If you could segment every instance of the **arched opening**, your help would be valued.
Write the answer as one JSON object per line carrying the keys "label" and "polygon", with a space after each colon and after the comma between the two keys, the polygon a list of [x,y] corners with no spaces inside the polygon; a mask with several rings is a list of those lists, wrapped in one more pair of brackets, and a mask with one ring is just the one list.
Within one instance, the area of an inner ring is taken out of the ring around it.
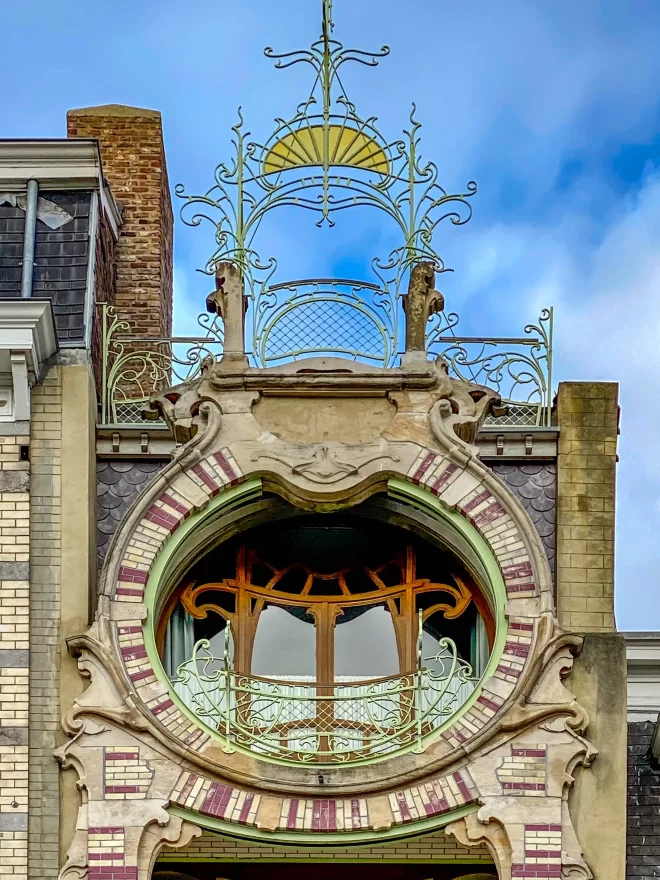
{"label": "arched opening", "polygon": [[202,554],[184,567],[161,609],[156,628],[157,649],[176,694],[205,724],[243,748],[277,760],[330,762],[378,759],[407,748],[422,750],[422,740],[449,719],[470,698],[486,668],[495,636],[494,610],[473,568],[445,542],[434,541],[402,517],[392,517],[376,500],[342,513],[301,513],[279,499],[257,525],[247,516],[244,531],[234,527],[232,537],[208,542]]}

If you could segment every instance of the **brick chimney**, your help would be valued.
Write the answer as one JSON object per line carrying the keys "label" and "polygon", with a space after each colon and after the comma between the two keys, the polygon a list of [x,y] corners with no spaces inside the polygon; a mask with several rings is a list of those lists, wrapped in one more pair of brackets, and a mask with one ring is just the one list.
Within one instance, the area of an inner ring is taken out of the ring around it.
{"label": "brick chimney", "polygon": [[117,201],[123,209],[123,222],[117,249],[117,287],[114,302],[120,317],[130,322],[133,334],[141,336],[169,336],[172,329],[173,218],[163,140],[161,114],[157,111],[113,104],[70,110],[67,115],[67,137],[95,138],[99,141],[104,174]]}

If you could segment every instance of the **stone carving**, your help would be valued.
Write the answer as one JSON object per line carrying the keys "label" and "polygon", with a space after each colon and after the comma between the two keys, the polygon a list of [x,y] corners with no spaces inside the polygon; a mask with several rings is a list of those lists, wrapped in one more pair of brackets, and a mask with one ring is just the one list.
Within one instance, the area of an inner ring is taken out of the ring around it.
{"label": "stone carving", "polygon": [[337,482],[347,476],[357,476],[362,466],[378,461],[398,462],[400,457],[388,451],[383,451],[383,444],[371,444],[347,447],[341,443],[336,445],[300,446],[294,450],[289,447],[282,451],[255,452],[252,456],[252,460],[257,462],[263,459],[270,459],[281,463],[290,468],[292,474],[305,476],[310,481],[321,484],[329,484]]}
{"label": "stone carving", "polygon": [[415,352],[425,353],[426,333],[426,325],[428,320],[432,315],[442,312],[444,308],[444,297],[439,291],[435,290],[435,268],[432,263],[423,261],[415,264],[411,271],[407,296],[403,299],[406,316],[406,353]]}
{"label": "stone carving", "polygon": [[223,342],[223,361],[234,360],[247,363],[247,358],[244,353],[245,347],[244,321],[247,308],[247,299],[244,294],[244,286],[241,271],[234,262],[218,262],[215,266],[216,289],[206,298],[206,310],[223,318],[224,335]]}
{"label": "stone carving", "polygon": [[456,446],[457,440],[469,454],[476,457],[478,451],[475,445],[476,436],[487,415],[491,414],[498,415],[502,406],[500,394],[486,387],[449,377],[447,364],[441,357],[435,360],[435,369],[438,377],[439,399],[431,409],[428,416],[430,429],[435,440],[447,449]]}
{"label": "stone carving", "polygon": [[207,426],[208,413],[203,406],[205,399],[201,390],[205,383],[211,366],[210,361],[202,363],[200,374],[195,380],[175,385],[152,397],[143,412],[144,418],[155,421],[163,418],[172,432],[177,444],[186,444],[193,440],[201,429],[202,433]]}
{"label": "stone carving", "polygon": [[[62,764],[76,768],[84,795],[76,836],[66,868],[70,878],[83,876],[96,843],[92,829],[111,828],[120,865],[145,878],[159,848],[197,832],[211,817],[233,824],[236,836],[268,834],[290,841],[298,832],[321,837],[323,833],[410,834],[412,822],[451,822],[448,831],[468,845],[488,845],[502,877],[523,876],[529,852],[552,852],[547,868],[580,878],[588,877],[564,800],[576,766],[589,764],[595,752],[584,736],[588,717],[564,682],[581,641],[558,630],[554,614],[551,577],[542,543],[522,505],[499,478],[479,461],[472,443],[483,418],[501,403],[494,390],[450,378],[442,361],[388,371],[354,369],[328,359],[264,371],[207,362],[196,381],[165,390],[151,401],[152,413],[165,416],[179,443],[173,460],[153,477],[127,512],[104,563],[96,621],[89,631],[68,643],[90,685],[65,712],[64,727],[70,740],[57,752]],[[160,668],[145,598],[152,586],[150,578],[167,556],[171,541],[193,541],[177,547],[177,559],[197,558],[196,524],[224,515],[238,522],[242,503],[267,504],[271,492],[302,509],[322,511],[348,508],[375,493],[386,491],[396,477],[396,492],[425,496],[429,511],[463,518],[465,528],[477,531],[500,574],[503,648],[472,702],[420,754],[410,751],[369,766],[368,772],[351,768],[350,786],[341,766],[323,774],[323,789],[313,767],[274,765],[255,752],[231,748],[184,709]],[[303,444],[285,441],[259,424],[251,408],[265,394],[286,397],[389,397],[398,408],[376,442],[350,443],[350,420],[323,443]],[[119,801],[107,774],[107,747],[133,757],[141,772],[135,798]],[[547,840],[559,840],[559,850],[540,847],[545,839],[529,823],[532,808],[547,826]],[[321,822],[314,819],[321,802],[334,805]],[[458,808],[467,814],[452,822]]]}

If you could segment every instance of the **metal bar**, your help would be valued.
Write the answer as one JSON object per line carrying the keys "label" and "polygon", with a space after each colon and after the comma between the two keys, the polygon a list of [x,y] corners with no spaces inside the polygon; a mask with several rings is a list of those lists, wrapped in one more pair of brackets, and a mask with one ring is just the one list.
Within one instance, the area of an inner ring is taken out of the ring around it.
{"label": "metal bar", "polygon": [[108,416],[108,398],[109,394],[108,383],[109,356],[108,325],[108,308],[107,303],[102,303],[102,350],[101,401],[101,420],[102,424],[107,424]]}
{"label": "metal bar", "polygon": [[215,344],[215,340],[210,340],[209,337],[138,337],[140,336],[122,337],[117,336],[114,341],[121,343],[128,343],[147,342],[167,344],[184,343],[190,342],[195,343]]}
{"label": "metal bar", "polygon": [[268,292],[285,289],[317,284],[340,285],[380,291],[383,289],[379,285],[368,282],[349,279],[325,278],[310,278],[276,284],[272,285],[267,288]]}
{"label": "metal bar", "polygon": [[36,235],[37,207],[39,186],[37,180],[32,179],[27,182],[27,196],[25,222],[23,249],[21,288],[21,298],[30,298],[32,294]]}
{"label": "metal bar", "polygon": [[89,251],[86,281],[84,315],[84,322],[85,344],[88,350],[91,348],[92,332],[94,314],[96,255],[96,245],[99,223],[99,193],[95,190],[91,195],[90,214],[88,222],[89,236]]}
{"label": "metal bar", "polygon": [[552,407],[553,397],[552,380],[553,358],[553,343],[554,321],[554,310],[552,306],[548,309],[548,337],[547,360],[547,381],[548,385],[547,390],[546,413],[545,422],[546,426],[551,426],[552,418]]}
{"label": "metal bar", "polygon": [[462,336],[442,337],[443,336],[434,338],[433,344],[438,342],[457,343],[470,343],[483,344],[487,343],[496,345],[503,344],[515,344],[531,346],[541,344],[542,340],[535,338],[526,337],[522,338],[518,337],[474,337]]}

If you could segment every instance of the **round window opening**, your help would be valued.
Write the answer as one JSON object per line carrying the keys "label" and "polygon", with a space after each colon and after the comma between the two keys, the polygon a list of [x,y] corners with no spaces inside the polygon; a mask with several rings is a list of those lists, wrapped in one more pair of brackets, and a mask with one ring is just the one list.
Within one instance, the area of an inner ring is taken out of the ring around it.
{"label": "round window opening", "polygon": [[205,724],[226,740],[226,749],[246,750],[277,761],[315,763],[349,763],[388,757],[403,751],[423,751],[430,736],[447,722],[471,697],[488,663],[494,640],[493,612],[474,579],[456,555],[401,527],[343,514],[307,515],[255,527],[209,551],[183,577],[164,606],[157,625],[157,645],[164,668],[179,699]]}

